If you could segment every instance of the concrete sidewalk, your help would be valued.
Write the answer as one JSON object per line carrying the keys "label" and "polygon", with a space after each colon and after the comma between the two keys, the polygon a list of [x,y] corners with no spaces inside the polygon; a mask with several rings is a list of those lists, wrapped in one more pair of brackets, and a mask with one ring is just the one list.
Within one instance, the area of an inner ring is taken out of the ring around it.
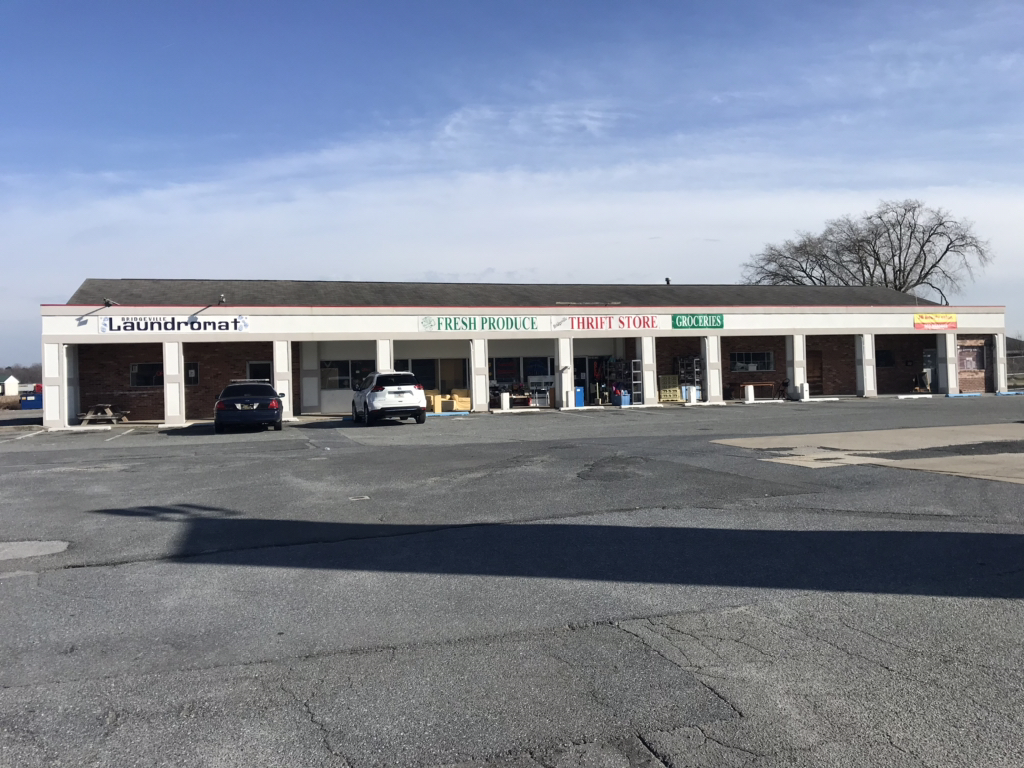
{"label": "concrete sidewalk", "polygon": [[[864,431],[856,432],[794,435],[718,440],[720,444],[765,451],[782,452],[788,455],[763,460],[814,469],[863,464],[884,466],[1013,483],[1024,483],[1024,460],[1019,452],[1019,445],[1024,439],[1024,423],[1012,423]],[[950,450],[939,456],[932,455],[935,449],[962,446],[962,450]],[[886,454],[902,454],[897,458]],[[999,451],[1004,443],[1006,451]]]}

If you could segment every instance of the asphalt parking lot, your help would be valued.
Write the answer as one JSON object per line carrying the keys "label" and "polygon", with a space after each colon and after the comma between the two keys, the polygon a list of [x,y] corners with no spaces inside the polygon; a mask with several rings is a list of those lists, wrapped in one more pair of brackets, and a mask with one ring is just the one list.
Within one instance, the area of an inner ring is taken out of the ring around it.
{"label": "asphalt parking lot", "polygon": [[[1024,483],[955,473],[963,455],[1015,464],[1024,438],[1024,396],[960,399],[851,401],[447,417],[366,427],[343,420],[304,420],[277,432],[256,430],[215,435],[209,423],[171,431],[130,424],[100,431],[46,433],[22,415],[0,421],[0,766],[506,766],[1019,766],[1024,764],[1024,673],[1019,646],[1024,617]],[[839,446],[832,434],[877,431],[867,445]]]}

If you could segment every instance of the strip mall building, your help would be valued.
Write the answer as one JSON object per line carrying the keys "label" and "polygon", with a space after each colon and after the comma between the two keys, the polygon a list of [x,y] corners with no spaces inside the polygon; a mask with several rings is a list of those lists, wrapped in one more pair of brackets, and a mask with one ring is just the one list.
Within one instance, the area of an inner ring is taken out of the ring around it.
{"label": "strip mall building", "polygon": [[102,402],[131,413],[131,420],[155,419],[172,426],[210,417],[218,392],[233,378],[268,378],[284,396],[285,415],[350,413],[353,383],[372,370],[412,369],[429,390],[469,389],[473,411],[488,410],[495,387],[524,386],[536,380],[552,387],[557,408],[577,407],[579,386],[588,402],[602,402],[602,388],[619,385],[632,389],[635,404],[657,404],[662,378],[678,375],[687,364],[695,367],[703,401],[730,400],[743,384],[771,384],[798,397],[806,383],[812,396],[900,394],[920,390],[924,371],[934,393],[1006,391],[1005,311],[1004,307],[943,307],[883,288],[711,285],[540,285],[104,279],[88,279],[65,304],[42,306],[44,425],[53,429],[76,424],[79,411]]}

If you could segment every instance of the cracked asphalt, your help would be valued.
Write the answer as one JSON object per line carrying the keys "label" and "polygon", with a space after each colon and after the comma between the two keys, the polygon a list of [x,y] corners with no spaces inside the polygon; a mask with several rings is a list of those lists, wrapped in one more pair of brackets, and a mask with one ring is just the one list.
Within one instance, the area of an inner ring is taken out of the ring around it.
{"label": "cracked asphalt", "polygon": [[[338,420],[306,420],[276,432],[213,433],[210,424],[163,432],[142,424],[84,433],[43,433],[29,420],[9,416],[0,425],[0,766],[294,766],[482,768],[797,766],[1024,766],[1024,609],[1024,485],[871,465],[810,468],[767,461],[774,453],[711,441],[765,436],[1022,422],[1024,397],[956,400],[844,402],[432,418],[423,426],[397,422],[369,428]],[[940,449],[952,457],[1000,450],[981,445]]]}

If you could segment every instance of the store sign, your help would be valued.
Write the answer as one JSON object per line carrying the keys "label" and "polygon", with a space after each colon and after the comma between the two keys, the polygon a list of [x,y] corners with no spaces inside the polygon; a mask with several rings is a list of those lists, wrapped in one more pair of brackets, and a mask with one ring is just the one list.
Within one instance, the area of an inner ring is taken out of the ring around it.
{"label": "store sign", "polygon": [[159,333],[246,332],[249,328],[249,319],[246,315],[232,318],[221,317],[177,316],[107,316],[99,318],[99,333],[144,332]]}
{"label": "store sign", "polygon": [[688,329],[724,329],[724,314],[674,314],[672,317],[672,327],[677,330]]}
{"label": "store sign", "polygon": [[948,313],[935,313],[931,314],[914,314],[914,328],[920,330],[946,330],[957,329],[958,325],[958,318],[956,314]]}
{"label": "store sign", "polygon": [[421,330],[428,332],[491,332],[510,331],[531,332],[541,330],[539,321],[537,316],[511,316],[471,315],[469,316],[425,316],[420,318],[419,323]]}
{"label": "store sign", "polygon": [[658,315],[581,315],[552,318],[552,330],[593,331],[632,330],[655,329],[659,328]]}

